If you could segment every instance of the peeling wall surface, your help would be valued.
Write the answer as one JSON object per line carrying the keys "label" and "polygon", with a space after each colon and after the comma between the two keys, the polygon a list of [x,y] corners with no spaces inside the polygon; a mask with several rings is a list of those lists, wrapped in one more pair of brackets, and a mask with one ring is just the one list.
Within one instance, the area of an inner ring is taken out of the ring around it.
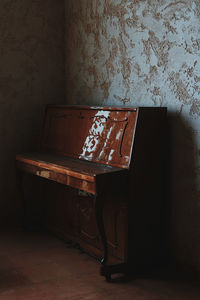
{"label": "peeling wall surface", "polygon": [[176,259],[200,270],[200,116],[200,0],[194,0],[176,1],[162,0],[66,0],[66,86],[67,102],[71,104],[82,104],[124,106],[167,106],[169,113],[169,122],[171,130],[171,185],[170,189],[171,195],[173,254]]}
{"label": "peeling wall surface", "polygon": [[0,138],[0,196],[0,224],[4,224],[11,221],[15,222],[21,210],[19,200],[16,201],[16,179],[15,154],[35,149],[38,145],[38,138],[42,123],[45,103],[64,102],[65,89],[64,86],[64,1],[60,0],[56,1],[52,0],[1,0],[0,3]]}

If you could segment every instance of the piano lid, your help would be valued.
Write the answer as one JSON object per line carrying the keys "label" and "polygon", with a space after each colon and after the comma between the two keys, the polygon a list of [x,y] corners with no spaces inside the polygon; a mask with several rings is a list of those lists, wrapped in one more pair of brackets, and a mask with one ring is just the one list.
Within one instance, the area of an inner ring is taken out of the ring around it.
{"label": "piano lid", "polygon": [[41,147],[43,150],[63,155],[70,157],[119,167],[128,168],[130,163],[134,134],[137,119],[138,111],[137,109],[129,108],[96,108],[94,107],[52,106],[51,105],[47,107],[44,125],[42,142]]}

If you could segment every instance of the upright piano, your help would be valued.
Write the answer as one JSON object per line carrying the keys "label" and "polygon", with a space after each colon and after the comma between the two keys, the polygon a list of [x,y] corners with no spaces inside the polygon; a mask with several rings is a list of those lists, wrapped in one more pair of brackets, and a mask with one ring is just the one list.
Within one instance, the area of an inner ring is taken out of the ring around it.
{"label": "upright piano", "polygon": [[[164,252],[164,229],[163,218],[165,211],[166,140],[166,108],[136,107],[138,108],[73,106],[61,105],[48,105],[46,109],[42,133],[40,148],[37,152],[21,154],[16,156],[19,185],[24,204],[27,208],[30,200],[26,193],[25,181],[27,177],[37,185],[33,192],[37,191],[37,198],[40,199],[42,210],[41,218],[44,226],[62,238],[77,245],[86,252],[96,257],[101,263],[101,273],[109,282],[112,274],[151,266],[159,261]],[[32,212],[25,210],[25,218],[27,225]]]}

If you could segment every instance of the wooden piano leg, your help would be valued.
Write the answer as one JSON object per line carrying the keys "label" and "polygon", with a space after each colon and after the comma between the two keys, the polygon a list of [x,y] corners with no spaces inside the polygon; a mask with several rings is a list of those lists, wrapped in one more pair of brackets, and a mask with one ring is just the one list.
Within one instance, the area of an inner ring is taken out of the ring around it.
{"label": "wooden piano leg", "polygon": [[96,194],[95,196],[95,210],[96,220],[100,236],[103,247],[103,257],[101,260],[101,268],[100,273],[101,275],[106,277],[107,281],[110,281],[110,274],[105,273],[104,270],[104,266],[106,266],[107,259],[108,257],[108,249],[106,236],[104,224],[103,217],[103,208],[104,204],[102,200]]}
{"label": "wooden piano leg", "polygon": [[101,240],[103,247],[103,257],[101,260],[101,265],[100,274],[105,277],[108,282],[111,282],[111,275],[114,274],[121,273],[126,274],[127,272],[127,263],[114,264],[110,265],[109,266],[108,259],[108,247],[105,229],[103,217],[103,211],[104,203],[103,199],[99,197],[96,194],[95,199],[95,208],[96,220]]}
{"label": "wooden piano leg", "polygon": [[102,265],[101,270],[101,275],[106,277],[106,280],[109,282],[111,282],[111,275],[114,274],[120,273],[127,274],[128,270],[127,265],[126,263],[120,263],[122,264],[110,265]]}
{"label": "wooden piano leg", "polygon": [[102,199],[98,199],[100,198],[96,195],[95,196],[95,210],[96,220],[100,236],[103,247],[103,258],[101,260],[101,264],[104,265],[106,263],[108,254],[107,247],[107,241],[106,236],[103,219],[103,203]]}

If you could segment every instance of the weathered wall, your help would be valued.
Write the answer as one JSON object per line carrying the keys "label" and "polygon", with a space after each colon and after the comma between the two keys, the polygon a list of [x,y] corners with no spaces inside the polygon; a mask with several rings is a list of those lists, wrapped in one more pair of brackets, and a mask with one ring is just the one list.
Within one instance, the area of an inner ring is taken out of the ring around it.
{"label": "weathered wall", "polygon": [[171,199],[173,254],[176,259],[200,270],[200,157],[200,71],[200,0],[171,1],[166,0],[66,0],[66,90],[68,103],[83,104],[142,106],[167,106],[169,110],[169,117],[171,132],[171,152],[172,156],[171,179]]}
{"label": "weathered wall", "polygon": [[20,202],[16,200],[15,154],[29,149],[33,149],[38,142],[38,137],[42,121],[45,103],[63,102],[65,93],[64,84],[64,0],[55,1],[51,0],[2,0],[0,2],[0,146],[0,219],[0,223],[4,224],[11,221],[15,222],[19,215],[20,211]]}

